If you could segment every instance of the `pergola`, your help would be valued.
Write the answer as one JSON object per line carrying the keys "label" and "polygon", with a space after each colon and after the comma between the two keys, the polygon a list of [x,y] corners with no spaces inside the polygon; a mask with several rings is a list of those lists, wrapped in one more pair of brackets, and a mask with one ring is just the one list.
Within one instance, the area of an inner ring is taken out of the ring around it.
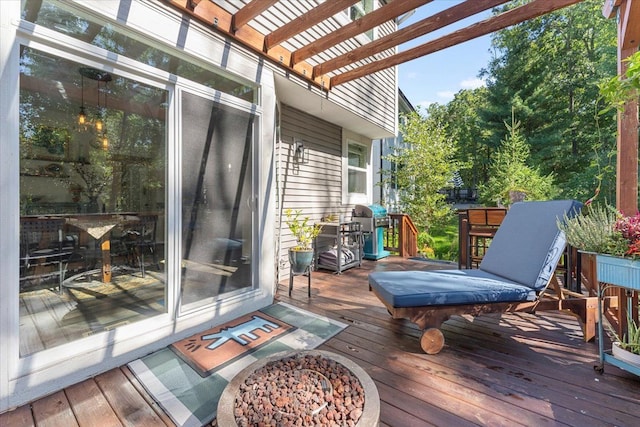
{"label": "pergola", "polygon": [[[329,0],[290,20],[269,33],[262,33],[252,26],[252,20],[275,7],[280,0],[252,0],[232,14],[210,0],[166,0],[166,1],[269,60],[314,85],[327,90],[368,75],[540,16],[577,3],[584,0],[532,0],[525,4],[409,49],[378,59],[377,54],[491,8],[508,3],[513,0],[467,0],[362,46],[322,61],[317,60],[319,54],[347,40],[405,14],[433,0],[393,0],[335,31],[314,38],[295,50],[284,47],[285,42],[358,2],[358,0]],[[638,210],[638,103],[637,98],[627,103],[618,116],[617,156],[617,208],[630,215]],[[637,51],[640,44],[640,0],[604,0],[603,15],[607,18],[618,17],[618,72],[624,72],[626,68],[625,59]]]}

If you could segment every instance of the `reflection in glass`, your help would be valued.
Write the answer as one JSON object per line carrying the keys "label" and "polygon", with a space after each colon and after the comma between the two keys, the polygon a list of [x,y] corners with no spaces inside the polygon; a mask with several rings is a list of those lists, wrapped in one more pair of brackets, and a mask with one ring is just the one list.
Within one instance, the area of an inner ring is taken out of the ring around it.
{"label": "reflection in glass", "polygon": [[[15,261],[20,263],[20,352],[22,356],[166,312],[164,260],[165,254],[166,107],[169,92],[138,81],[102,71],[31,48],[23,46],[21,50],[20,75],[20,259]],[[80,110],[84,113],[83,124],[79,119]]]}
{"label": "reflection in glass", "polygon": [[126,57],[131,58],[139,62],[190,80],[250,102],[254,103],[258,101],[256,86],[248,82],[241,82],[221,70],[213,71],[151,46],[146,41],[139,38],[135,38],[133,34],[124,34],[108,24],[95,22],[72,11],[64,9],[67,5],[58,1],[26,0],[23,9],[23,19],[56,31],[66,35]]}
{"label": "reflection in glass", "polygon": [[181,279],[182,305],[204,304],[223,294],[252,286],[252,209],[251,205],[252,185],[252,148],[254,116],[195,95],[184,93],[182,97],[182,115],[184,119],[182,141],[182,271]]}

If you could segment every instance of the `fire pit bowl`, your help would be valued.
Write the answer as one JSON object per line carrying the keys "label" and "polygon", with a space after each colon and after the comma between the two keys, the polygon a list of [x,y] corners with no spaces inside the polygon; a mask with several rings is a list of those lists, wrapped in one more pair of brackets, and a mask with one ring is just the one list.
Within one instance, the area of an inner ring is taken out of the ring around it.
{"label": "fire pit bowl", "polygon": [[224,389],[217,406],[217,425],[223,427],[245,426],[261,423],[280,426],[295,425],[299,420],[303,420],[303,426],[312,425],[340,426],[346,425],[362,427],[377,426],[379,422],[380,405],[378,391],[373,381],[364,370],[348,358],[331,352],[320,350],[303,350],[282,352],[256,361],[239,372]]}

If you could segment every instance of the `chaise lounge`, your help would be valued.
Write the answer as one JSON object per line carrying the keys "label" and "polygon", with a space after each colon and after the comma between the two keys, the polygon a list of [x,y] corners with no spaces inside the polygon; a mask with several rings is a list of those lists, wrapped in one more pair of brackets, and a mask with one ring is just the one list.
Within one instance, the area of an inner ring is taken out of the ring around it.
{"label": "chaise lounge", "polygon": [[[585,341],[595,338],[597,298],[573,294],[560,287],[554,273],[566,245],[565,235],[557,228],[557,221],[577,214],[581,207],[581,203],[571,200],[514,203],[505,217],[478,268],[466,270],[404,271],[373,272],[369,276],[369,286],[385,306],[394,319],[407,318],[423,330],[420,343],[426,354],[437,354],[444,345],[444,337],[439,328],[451,315],[470,314],[474,316],[486,313],[527,312],[533,313],[538,310],[568,310],[577,316],[581,322]],[[548,291],[552,282],[555,293]]]}

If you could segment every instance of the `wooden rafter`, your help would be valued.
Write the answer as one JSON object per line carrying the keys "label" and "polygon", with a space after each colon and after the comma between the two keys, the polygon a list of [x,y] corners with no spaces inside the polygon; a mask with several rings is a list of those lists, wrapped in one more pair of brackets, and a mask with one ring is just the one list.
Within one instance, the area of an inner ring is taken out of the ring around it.
{"label": "wooden rafter", "polygon": [[264,51],[267,52],[273,47],[289,39],[305,30],[346,9],[357,2],[359,0],[334,0],[327,1],[310,10],[306,13],[292,20],[286,24],[265,36],[264,45]]}
{"label": "wooden rafter", "polygon": [[[459,4],[379,39],[315,66],[312,74],[316,76],[325,74],[404,43],[485,10],[506,3],[511,0],[468,0]],[[293,58],[298,54],[298,50],[292,54]]]}
{"label": "wooden rafter", "polygon": [[375,62],[357,68],[330,78],[330,88],[353,80],[403,63],[420,57],[505,28],[512,25],[525,21],[580,2],[583,0],[533,0],[531,2],[449,34],[416,47]]}
{"label": "wooden rafter", "polygon": [[346,40],[371,29],[383,23],[396,18],[412,10],[434,0],[395,0],[367,14],[334,32],[327,35],[293,52],[291,58],[292,65],[326,50],[335,45]]}
{"label": "wooden rafter", "polygon": [[603,15],[608,19],[614,17],[617,12],[617,8],[620,4],[622,0],[606,0],[604,1],[603,10]]}
{"label": "wooden rafter", "polygon": [[624,50],[631,48],[637,48],[640,43],[640,0],[626,0],[620,5],[619,28],[619,47]]}
{"label": "wooden rafter", "polygon": [[232,24],[232,31],[237,31],[241,27],[248,23],[252,19],[259,15],[274,4],[280,0],[252,0],[252,1],[239,10],[233,15]]}

